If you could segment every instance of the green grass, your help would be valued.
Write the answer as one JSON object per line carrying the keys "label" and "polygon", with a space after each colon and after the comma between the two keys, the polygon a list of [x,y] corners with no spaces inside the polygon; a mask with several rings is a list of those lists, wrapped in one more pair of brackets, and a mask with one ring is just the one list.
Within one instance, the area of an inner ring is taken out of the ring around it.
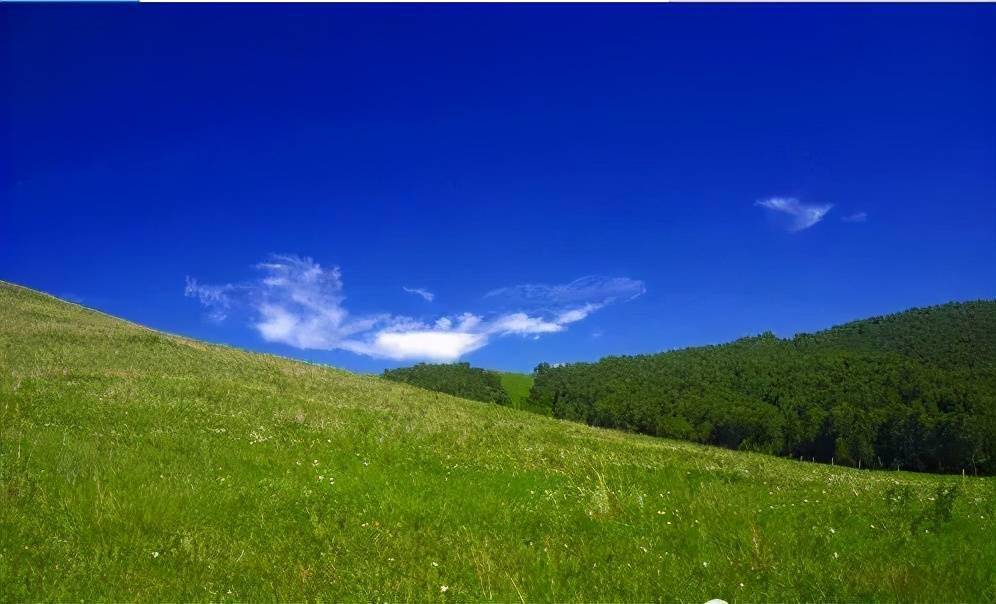
{"label": "green grass", "polygon": [[1,601],[274,600],[704,601],[715,596],[730,601],[994,601],[996,556],[994,479],[857,471],[589,428],[490,404],[471,402],[387,381],[158,333],[23,289],[0,284],[0,595]]}
{"label": "green grass", "polygon": [[501,372],[500,375],[502,386],[508,394],[513,408],[520,409],[528,396],[534,380],[532,375],[527,374],[515,373]]}

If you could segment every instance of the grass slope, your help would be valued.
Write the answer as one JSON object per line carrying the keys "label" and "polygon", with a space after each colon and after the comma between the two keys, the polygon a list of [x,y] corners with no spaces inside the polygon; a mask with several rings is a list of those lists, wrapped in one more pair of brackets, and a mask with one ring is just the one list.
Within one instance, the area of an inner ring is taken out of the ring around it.
{"label": "grass slope", "polygon": [[502,386],[508,394],[512,407],[517,409],[522,408],[523,404],[528,397],[533,383],[533,377],[528,374],[501,372],[500,375]]}
{"label": "grass slope", "polygon": [[995,564],[994,480],[851,470],[600,430],[339,371],[161,334],[27,290],[0,285],[0,600],[489,600],[506,601],[685,600],[882,600],[993,601]]}

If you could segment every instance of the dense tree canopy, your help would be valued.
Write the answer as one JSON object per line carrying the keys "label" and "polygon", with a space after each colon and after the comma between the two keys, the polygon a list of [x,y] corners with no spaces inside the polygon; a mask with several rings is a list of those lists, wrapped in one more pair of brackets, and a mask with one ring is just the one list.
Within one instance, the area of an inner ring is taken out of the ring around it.
{"label": "dense tree canopy", "polygon": [[599,362],[537,367],[529,404],[559,417],[596,425],[723,446],[860,466],[948,472],[996,473],[996,301],[947,304],[854,322],[820,332],[782,340],[769,333],[725,344],[650,355],[605,358]]}
{"label": "dense tree canopy", "polygon": [[505,405],[511,404],[509,397],[501,382],[501,377],[499,373],[472,367],[467,363],[439,364],[429,364],[421,363],[414,366],[384,371],[383,377],[395,381],[402,382],[468,399]]}

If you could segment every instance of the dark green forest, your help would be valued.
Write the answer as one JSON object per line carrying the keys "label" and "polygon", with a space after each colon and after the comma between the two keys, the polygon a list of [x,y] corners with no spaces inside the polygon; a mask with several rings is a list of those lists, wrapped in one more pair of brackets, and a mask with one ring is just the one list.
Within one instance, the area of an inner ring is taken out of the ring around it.
{"label": "dark green forest", "polygon": [[529,405],[558,417],[595,425],[721,446],[862,467],[942,472],[996,473],[996,302],[990,301],[945,304],[849,323],[816,333],[781,340],[769,332],[725,344],[647,355],[603,358],[600,362],[537,366]]}
{"label": "dark green forest", "polygon": [[428,389],[478,401],[507,405],[511,402],[508,394],[502,384],[500,373],[472,367],[467,363],[435,364],[421,363],[411,367],[385,370],[382,377],[390,380],[406,383]]}

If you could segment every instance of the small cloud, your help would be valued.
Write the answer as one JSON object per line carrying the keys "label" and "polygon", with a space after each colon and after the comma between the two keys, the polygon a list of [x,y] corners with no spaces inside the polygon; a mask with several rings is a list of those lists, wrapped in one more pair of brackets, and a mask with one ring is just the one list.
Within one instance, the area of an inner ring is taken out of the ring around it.
{"label": "small cloud", "polygon": [[567,324],[579,321],[584,319],[593,312],[609,303],[609,301],[601,303],[589,303],[579,308],[569,310],[559,313],[557,320],[558,324]]}
{"label": "small cloud", "polygon": [[434,298],[434,294],[431,292],[423,288],[417,288],[401,287],[405,292],[417,295],[421,297],[428,302],[432,302]]}
{"label": "small cloud", "polygon": [[602,337],[604,335],[604,331],[601,329],[596,329],[591,332],[591,336],[593,339],[597,339]]}
{"label": "small cloud", "polygon": [[773,197],[765,200],[758,201],[753,205],[790,216],[790,221],[787,227],[790,232],[796,232],[804,230],[813,226],[822,220],[827,213],[833,208],[832,204],[818,205],[809,205],[801,203],[798,199],[792,198]]}
{"label": "small cloud", "polygon": [[867,221],[867,213],[862,211],[841,217],[841,222],[852,223],[862,223]]}
{"label": "small cloud", "polygon": [[[516,286],[495,291],[523,296],[532,302],[512,311],[484,316],[468,312],[457,315],[439,317],[430,322],[388,314],[355,316],[346,309],[342,275],[338,267],[326,268],[306,257],[282,254],[255,266],[262,274],[258,279],[240,284],[204,285],[188,276],[184,295],[198,299],[213,320],[220,322],[236,311],[249,311],[251,324],[264,341],[285,344],[299,349],[344,350],[368,356],[398,360],[422,359],[440,362],[453,361],[488,344],[491,338],[512,335],[534,338],[563,331],[616,299],[630,299],[645,292],[642,282],[623,278],[584,278],[562,286]],[[424,290],[407,287],[403,289],[431,301],[432,294]]]}
{"label": "small cloud", "polygon": [[493,321],[489,327],[490,332],[502,335],[515,334],[523,335],[560,332],[564,329],[563,323],[556,320],[547,320],[541,317],[530,316],[522,311],[501,316]]}

